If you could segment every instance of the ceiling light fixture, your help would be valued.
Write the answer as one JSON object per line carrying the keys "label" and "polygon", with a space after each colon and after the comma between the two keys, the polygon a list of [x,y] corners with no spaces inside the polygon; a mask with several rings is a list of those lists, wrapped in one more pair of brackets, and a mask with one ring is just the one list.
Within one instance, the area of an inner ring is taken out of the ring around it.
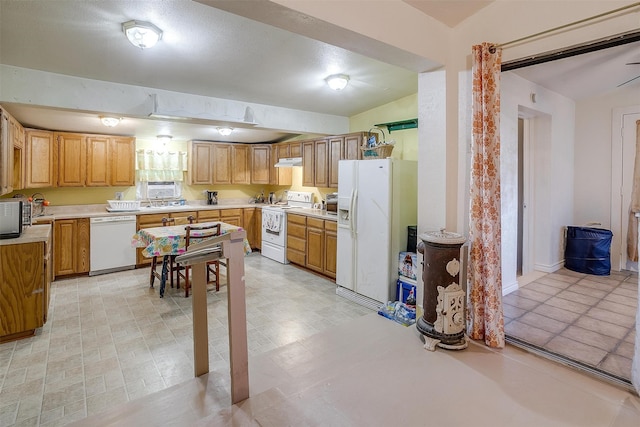
{"label": "ceiling light fixture", "polygon": [[227,127],[219,127],[217,129],[220,135],[224,136],[228,136],[233,132],[233,128]]}
{"label": "ceiling light fixture", "polygon": [[131,20],[123,23],[122,26],[123,31],[128,39],[133,45],[142,49],[153,47],[162,37],[163,31],[151,23],[142,21]]}
{"label": "ceiling light fixture", "polygon": [[103,125],[109,127],[113,127],[117,126],[122,119],[118,117],[104,116],[100,116],[100,119]]}
{"label": "ceiling light fixture", "polygon": [[325,80],[329,87],[334,90],[339,91],[346,87],[350,79],[348,75],[342,74],[333,74],[335,75],[328,76]]}
{"label": "ceiling light fixture", "polygon": [[172,136],[170,135],[157,135],[157,141],[162,143],[165,144],[168,142],[171,142],[172,138]]}

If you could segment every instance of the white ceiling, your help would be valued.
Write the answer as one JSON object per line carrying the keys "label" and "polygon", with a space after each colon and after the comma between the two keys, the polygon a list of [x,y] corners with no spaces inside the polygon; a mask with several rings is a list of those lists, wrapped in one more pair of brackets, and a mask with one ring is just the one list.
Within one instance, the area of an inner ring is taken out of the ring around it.
{"label": "white ceiling", "polygon": [[[220,8],[255,17],[271,2],[264,1],[166,0],[52,1],[48,0],[16,1],[0,0],[0,63],[7,65],[91,79],[287,108],[297,110],[348,117],[417,92],[417,73],[439,65],[425,58],[418,58],[398,49],[380,45],[386,62],[356,53],[318,40],[341,40],[343,35],[329,25],[314,27],[314,38],[307,37],[228,12]],[[8,111],[26,126],[69,131],[131,135],[147,139],[159,134],[172,134],[177,140],[200,139],[245,142],[273,141],[293,136],[288,131],[240,128],[229,137],[220,137],[214,129],[216,123],[160,120],[141,117],[126,117],[118,127],[108,130],[97,121],[99,111],[53,110],[35,106],[2,102]],[[573,88],[585,71],[599,71],[599,81],[604,84],[605,77],[614,77],[610,71],[602,75],[603,59],[595,59],[593,64],[559,72],[547,64],[538,66],[535,71],[517,70],[520,75],[575,99],[582,95],[569,94],[568,90],[584,93],[584,89]],[[450,26],[454,26],[490,3],[486,1],[403,0],[408,4]],[[130,45],[121,30],[121,23],[132,19],[150,21],[164,31],[163,40],[153,49],[141,50]],[[352,78],[348,87],[340,92],[331,91],[324,83],[324,77],[334,73],[347,73]],[[626,52],[610,59],[619,65],[628,58],[640,59]],[[631,66],[618,66],[627,73]],[[355,45],[351,40],[342,46]]]}

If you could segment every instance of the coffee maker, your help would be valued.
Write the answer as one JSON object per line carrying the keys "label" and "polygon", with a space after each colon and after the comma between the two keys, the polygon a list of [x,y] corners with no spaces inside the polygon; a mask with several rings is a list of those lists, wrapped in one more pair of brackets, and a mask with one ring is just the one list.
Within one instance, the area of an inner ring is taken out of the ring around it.
{"label": "coffee maker", "polygon": [[216,191],[212,191],[206,190],[207,196],[207,204],[210,205],[217,205],[218,200],[217,199],[218,192]]}

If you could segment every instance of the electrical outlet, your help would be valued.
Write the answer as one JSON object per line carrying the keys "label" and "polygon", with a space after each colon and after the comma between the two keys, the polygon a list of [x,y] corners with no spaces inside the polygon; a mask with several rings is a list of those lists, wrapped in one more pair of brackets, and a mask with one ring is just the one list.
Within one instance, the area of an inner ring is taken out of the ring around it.
{"label": "electrical outlet", "polygon": [[115,192],[115,199],[118,200],[122,200],[123,198],[123,192]]}

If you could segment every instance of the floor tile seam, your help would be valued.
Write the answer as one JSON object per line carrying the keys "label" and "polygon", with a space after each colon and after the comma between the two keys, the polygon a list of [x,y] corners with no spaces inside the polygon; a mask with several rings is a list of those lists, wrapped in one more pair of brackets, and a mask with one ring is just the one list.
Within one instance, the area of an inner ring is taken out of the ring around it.
{"label": "floor tile seam", "polygon": [[11,355],[7,364],[6,363],[5,371],[0,382],[0,393],[2,393],[6,379],[6,377],[9,371],[9,368],[13,360],[14,355],[15,353],[15,349],[17,345],[17,341],[16,343],[15,341],[11,343],[12,345]]}

